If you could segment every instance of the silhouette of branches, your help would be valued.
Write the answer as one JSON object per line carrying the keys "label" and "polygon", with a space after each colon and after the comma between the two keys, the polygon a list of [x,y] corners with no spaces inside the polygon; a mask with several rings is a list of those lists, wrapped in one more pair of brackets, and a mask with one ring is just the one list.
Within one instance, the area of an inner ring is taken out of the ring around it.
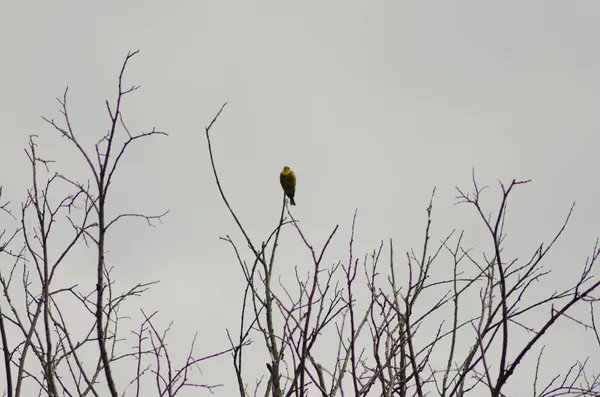
{"label": "silhouette of branches", "polygon": [[[335,226],[320,248],[311,241],[283,199],[281,214],[270,235],[257,244],[227,199],[216,165],[210,133],[223,110],[224,104],[205,131],[213,174],[222,198],[250,250],[249,260],[230,235],[221,238],[231,246],[246,282],[236,339],[227,331],[233,350],[232,356],[240,396],[261,394],[274,396],[337,395],[425,396],[435,394],[442,396],[462,396],[471,391],[496,397],[502,396],[510,380],[548,331],[561,318],[569,319],[586,329],[593,329],[600,344],[593,308],[597,300],[593,295],[600,285],[594,278],[595,266],[600,250],[596,244],[577,281],[534,299],[531,290],[541,288],[551,271],[547,265],[550,251],[563,233],[573,213],[573,205],[552,240],[533,248],[531,256],[525,261],[512,257],[504,245],[508,221],[507,208],[514,191],[528,184],[528,180],[500,183],[500,204],[491,210],[483,205],[482,196],[488,186],[480,187],[473,172],[472,190],[458,189],[457,204],[472,206],[484,227],[492,249],[478,252],[464,247],[466,231],[451,231],[434,246],[432,242],[432,226],[435,188],[429,202],[422,248],[417,252],[410,250],[399,264],[392,240],[364,257],[362,269],[354,251],[357,211],[352,218],[348,260],[326,264],[325,259],[330,243],[338,235],[339,225]],[[588,373],[585,360],[570,366],[562,378],[553,378],[540,390],[539,358],[533,381],[535,396],[594,395],[600,391],[599,375]],[[282,228],[291,226],[310,259],[294,265],[277,263],[276,254]],[[254,390],[250,390],[246,368],[249,364],[244,353],[255,335],[263,339],[270,361],[263,376],[256,380]],[[590,321],[577,320],[568,313],[583,303],[592,307]],[[389,253],[389,267],[381,267],[382,253],[386,248]],[[335,351],[314,348],[337,345]],[[528,335],[524,344],[522,330]]]}

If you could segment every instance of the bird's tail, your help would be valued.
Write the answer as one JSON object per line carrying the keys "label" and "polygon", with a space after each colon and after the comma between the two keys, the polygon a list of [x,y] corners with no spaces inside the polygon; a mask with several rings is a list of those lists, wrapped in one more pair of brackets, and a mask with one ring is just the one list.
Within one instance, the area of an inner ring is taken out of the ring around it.
{"label": "bird's tail", "polygon": [[294,198],[292,197],[291,199],[290,197],[290,201],[291,205],[295,206],[296,204]]}

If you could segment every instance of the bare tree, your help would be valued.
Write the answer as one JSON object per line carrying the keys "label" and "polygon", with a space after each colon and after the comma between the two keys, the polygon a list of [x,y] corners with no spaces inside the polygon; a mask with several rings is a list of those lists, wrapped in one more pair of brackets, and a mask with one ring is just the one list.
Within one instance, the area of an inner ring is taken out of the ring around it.
{"label": "bare tree", "polygon": [[[208,150],[217,188],[243,239],[242,245],[229,235],[222,238],[233,250],[246,284],[241,307],[239,329],[228,332],[231,347],[211,355],[197,357],[192,339],[185,362],[176,364],[169,353],[167,337],[170,326],[160,330],[156,325],[157,312],[140,311],[141,321],[131,330],[124,329],[123,303],[145,293],[155,282],[139,282],[127,288],[117,288],[107,254],[107,236],[126,218],[142,219],[152,226],[168,214],[149,215],[138,213],[111,213],[107,209],[113,198],[112,182],[127,151],[135,142],[168,135],[155,129],[133,134],[121,115],[123,102],[140,87],[125,85],[124,74],[136,52],[128,54],[120,70],[115,101],[106,103],[108,130],[89,148],[70,121],[66,91],[58,100],[61,119],[43,118],[79,155],[88,177],[82,180],[67,173],[56,173],[54,162],[42,156],[33,135],[25,152],[31,167],[31,185],[17,215],[0,195],[0,215],[15,226],[0,233],[0,254],[8,265],[0,267],[3,297],[0,301],[0,336],[5,396],[40,395],[97,396],[146,395],[151,386],[157,395],[174,396],[187,387],[211,391],[219,385],[195,381],[197,363],[230,353],[240,396],[370,395],[391,396],[425,395],[462,396],[472,391],[476,395],[592,396],[600,394],[600,375],[588,366],[587,356],[567,365],[559,375],[547,377],[542,364],[553,346],[544,346],[544,336],[562,319],[591,332],[600,348],[600,333],[596,318],[596,295],[600,283],[594,276],[600,248],[597,242],[574,283],[564,282],[557,291],[543,289],[551,271],[550,252],[563,233],[574,210],[572,206],[550,242],[533,246],[528,260],[518,259],[506,245],[508,224],[507,207],[514,191],[530,182],[514,180],[499,186],[500,205],[490,209],[481,200],[485,187],[480,187],[473,174],[470,190],[458,189],[457,204],[468,205],[479,218],[490,248],[478,250],[464,247],[469,231],[452,231],[434,243],[432,227],[435,189],[427,208],[423,245],[398,257],[391,240],[362,255],[355,252],[354,239],[359,217],[355,211],[350,230],[344,232],[335,224],[321,244],[314,243],[290,210],[282,193],[282,207],[268,236],[258,238],[250,234],[228,200],[213,151],[211,134],[225,104],[205,129]],[[309,259],[291,266],[281,263],[279,245],[284,227],[297,235]],[[77,246],[87,248],[94,271],[91,277],[79,280],[65,277]],[[348,257],[331,263],[331,243],[343,233],[348,233]],[[262,375],[255,379],[251,374],[250,348],[259,345],[266,360]],[[513,382],[517,373],[531,378],[530,391]],[[532,368],[524,359],[530,355],[536,363]]]}
{"label": "bare tree", "polygon": [[[284,195],[280,215],[270,234],[262,239],[251,236],[227,199],[214,155],[211,132],[225,104],[205,130],[210,160],[217,187],[249,250],[247,254],[230,235],[222,238],[232,248],[246,283],[238,332],[228,332],[233,351],[232,358],[240,396],[260,395],[273,396],[337,395],[424,396],[463,396],[471,391],[477,395],[504,396],[515,373],[531,374],[531,391],[534,396],[594,396],[600,393],[600,373],[587,371],[587,357],[567,367],[561,376],[542,381],[539,371],[542,353],[552,347],[542,345],[544,336],[561,317],[587,329],[593,329],[600,347],[600,338],[593,315],[597,299],[593,294],[600,285],[594,277],[594,268],[600,254],[600,247],[596,244],[577,281],[536,299],[531,292],[541,288],[551,270],[543,266],[548,260],[548,254],[563,233],[573,211],[572,206],[551,242],[534,247],[528,260],[519,260],[505,249],[507,207],[512,192],[530,182],[514,180],[507,185],[500,183],[500,205],[490,211],[481,202],[482,191],[473,174],[471,191],[458,188],[457,204],[471,206],[485,227],[491,250],[478,252],[463,247],[465,232],[452,231],[433,247],[431,237],[434,190],[428,207],[424,239],[420,250],[407,252],[403,261],[397,261],[392,240],[385,248],[383,243],[369,254],[357,258],[353,246],[357,215],[355,211],[350,232],[348,260],[329,264],[323,259],[331,241],[340,234],[336,225],[320,249],[310,241],[288,207]],[[290,264],[278,264],[277,257],[281,229],[286,227],[294,229],[311,258],[309,267],[295,266],[291,278]],[[269,359],[262,377],[254,380],[246,375],[250,363],[246,352],[250,342],[261,339]],[[592,317],[585,319],[569,316],[574,307],[591,306]],[[537,367],[523,367],[523,358],[537,353]],[[387,266],[383,264],[384,248],[389,253]],[[530,394],[520,389],[517,395]]]}
{"label": "bare tree", "polygon": [[[117,289],[107,259],[107,236],[125,218],[142,219],[152,226],[166,216],[168,211],[155,215],[136,213],[111,214],[107,209],[112,197],[112,184],[120,164],[131,146],[142,139],[166,136],[165,132],[154,129],[133,134],[123,120],[122,103],[140,86],[125,84],[125,70],[137,51],[127,54],[118,77],[116,100],[105,102],[108,116],[108,130],[91,148],[87,148],[71,121],[68,109],[68,88],[58,102],[62,120],[43,118],[79,155],[90,179],[83,181],[52,170],[54,162],[43,158],[39,153],[35,136],[31,136],[25,152],[31,165],[31,184],[18,217],[13,216],[6,202],[0,207],[5,215],[19,221],[14,234],[0,234],[2,253],[13,265],[0,268],[0,279],[4,298],[0,303],[0,332],[4,362],[5,396],[14,397],[33,394],[55,396],[146,395],[153,383],[158,395],[174,396],[185,387],[197,387],[209,390],[219,385],[201,384],[193,381],[194,370],[199,362],[226,352],[198,358],[193,349],[195,338],[191,343],[187,359],[177,366],[170,357],[166,342],[168,330],[158,329],[153,322],[158,313],[147,314],[141,311],[142,321],[137,329],[122,330],[124,315],[120,313],[123,303],[146,292],[155,282],[141,282],[125,289]],[[96,271],[90,279],[76,280],[65,277],[75,247],[86,246]],[[115,378],[115,368],[118,362],[127,362],[128,374]],[[134,341],[133,349],[123,344]]]}

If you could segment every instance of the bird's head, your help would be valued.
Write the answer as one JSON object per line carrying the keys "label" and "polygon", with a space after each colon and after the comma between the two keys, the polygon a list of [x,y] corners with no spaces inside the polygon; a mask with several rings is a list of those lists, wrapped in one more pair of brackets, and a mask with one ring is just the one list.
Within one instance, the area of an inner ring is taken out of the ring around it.
{"label": "bird's head", "polygon": [[288,166],[284,166],[282,173],[283,174],[288,174],[292,171],[291,170]]}

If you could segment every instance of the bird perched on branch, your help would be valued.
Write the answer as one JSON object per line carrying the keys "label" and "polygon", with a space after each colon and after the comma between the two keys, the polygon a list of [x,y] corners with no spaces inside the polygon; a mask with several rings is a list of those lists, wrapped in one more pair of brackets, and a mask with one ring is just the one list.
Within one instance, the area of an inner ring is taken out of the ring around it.
{"label": "bird perched on branch", "polygon": [[285,166],[282,171],[280,175],[280,182],[285,194],[290,200],[291,205],[296,205],[294,199],[296,182],[296,178],[294,172],[287,166]]}

